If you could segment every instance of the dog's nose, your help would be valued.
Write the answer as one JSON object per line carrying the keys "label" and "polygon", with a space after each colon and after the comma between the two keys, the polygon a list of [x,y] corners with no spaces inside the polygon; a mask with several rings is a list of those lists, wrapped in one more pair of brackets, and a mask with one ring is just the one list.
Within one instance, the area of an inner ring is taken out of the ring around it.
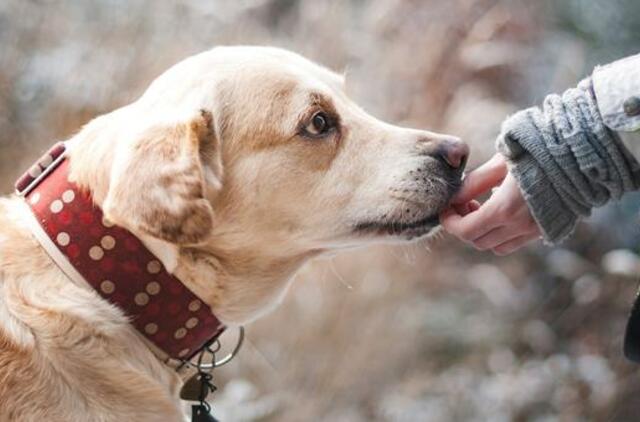
{"label": "dog's nose", "polygon": [[466,163],[469,153],[469,148],[466,143],[457,138],[453,138],[441,141],[437,148],[436,152],[439,158],[443,160],[447,165],[454,169],[462,171]]}

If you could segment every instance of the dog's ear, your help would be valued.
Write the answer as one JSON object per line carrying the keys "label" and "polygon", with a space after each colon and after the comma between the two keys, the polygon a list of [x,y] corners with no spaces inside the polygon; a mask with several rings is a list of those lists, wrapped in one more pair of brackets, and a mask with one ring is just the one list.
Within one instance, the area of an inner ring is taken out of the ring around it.
{"label": "dog's ear", "polygon": [[207,197],[221,186],[222,170],[220,144],[213,127],[212,116],[208,111],[201,111],[186,120],[173,124],[159,124],[140,131],[117,152],[103,209],[106,218],[114,223],[168,242],[182,245],[199,243],[205,240],[211,231],[213,222],[213,210]]}

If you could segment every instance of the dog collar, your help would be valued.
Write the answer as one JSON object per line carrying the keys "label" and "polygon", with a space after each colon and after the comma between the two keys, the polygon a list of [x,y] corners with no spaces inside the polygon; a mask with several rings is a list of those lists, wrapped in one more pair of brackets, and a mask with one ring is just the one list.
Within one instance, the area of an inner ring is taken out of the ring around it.
{"label": "dog collar", "polygon": [[94,204],[91,195],[68,180],[69,165],[65,143],[57,143],[15,183],[16,193],[25,199],[37,221],[33,228],[34,235],[56,264],[72,279],[87,283],[101,296],[122,310],[129,318],[133,326],[154,345],[170,358],[183,362],[189,360],[207,345],[216,340],[225,328],[207,305],[183,285],[181,281],[166,271],[161,263],[143,244],[139,239],[126,229],[112,224],[104,218],[101,210]]}

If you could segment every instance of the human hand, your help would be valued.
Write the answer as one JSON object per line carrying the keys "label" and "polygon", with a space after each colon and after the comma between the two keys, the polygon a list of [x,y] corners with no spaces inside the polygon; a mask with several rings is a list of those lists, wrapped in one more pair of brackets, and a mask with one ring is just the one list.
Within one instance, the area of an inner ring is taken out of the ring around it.
{"label": "human hand", "polygon": [[[531,241],[540,238],[541,233],[529,210],[515,179],[509,172],[505,160],[500,154],[496,154],[491,159],[475,170],[469,173],[464,180],[462,188],[452,199],[450,207],[443,211],[440,216],[440,221],[445,230],[461,240],[471,244],[478,250],[491,250],[498,255],[505,255],[510,254]],[[495,187],[497,187],[488,200],[482,204],[475,198]]]}

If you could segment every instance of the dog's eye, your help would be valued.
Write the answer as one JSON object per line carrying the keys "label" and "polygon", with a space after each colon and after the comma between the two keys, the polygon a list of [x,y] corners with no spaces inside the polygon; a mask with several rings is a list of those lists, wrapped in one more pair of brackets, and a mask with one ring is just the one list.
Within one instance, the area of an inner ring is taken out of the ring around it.
{"label": "dog's eye", "polygon": [[326,113],[322,112],[318,112],[314,114],[310,121],[304,128],[305,134],[315,137],[321,136],[327,133],[332,127],[331,121],[329,117]]}

